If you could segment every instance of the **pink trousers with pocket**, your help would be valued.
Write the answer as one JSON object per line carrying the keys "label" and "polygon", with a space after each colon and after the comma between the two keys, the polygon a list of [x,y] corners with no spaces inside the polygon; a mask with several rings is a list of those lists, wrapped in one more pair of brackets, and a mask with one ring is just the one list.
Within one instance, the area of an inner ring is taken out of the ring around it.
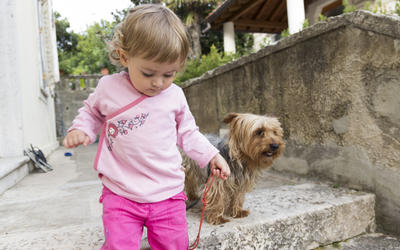
{"label": "pink trousers with pocket", "polygon": [[100,201],[103,205],[103,224],[104,228],[105,242],[100,250],[131,250],[140,249],[140,245],[143,232],[143,226],[147,226],[147,235],[149,244],[153,250],[163,249],[174,250],[186,250],[188,247],[188,235],[186,217],[186,209],[185,200],[187,199],[183,191],[172,197],[166,200],[154,203],[138,203],[119,196],[115,194],[106,187],[103,187],[103,192]]}

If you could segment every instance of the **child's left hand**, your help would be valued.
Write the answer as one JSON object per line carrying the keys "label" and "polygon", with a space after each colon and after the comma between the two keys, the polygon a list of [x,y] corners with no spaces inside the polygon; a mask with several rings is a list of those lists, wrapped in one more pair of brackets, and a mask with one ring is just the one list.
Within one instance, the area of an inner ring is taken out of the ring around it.
{"label": "child's left hand", "polygon": [[221,179],[226,180],[230,175],[230,170],[229,166],[224,158],[218,153],[211,159],[210,164],[210,169],[213,174]]}

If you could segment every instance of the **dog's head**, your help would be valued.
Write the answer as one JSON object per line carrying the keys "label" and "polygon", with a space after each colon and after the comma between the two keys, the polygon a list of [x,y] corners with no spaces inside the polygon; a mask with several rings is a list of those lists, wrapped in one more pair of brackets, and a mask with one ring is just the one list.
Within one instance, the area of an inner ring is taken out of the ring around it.
{"label": "dog's head", "polygon": [[245,157],[254,162],[258,163],[259,167],[267,167],[271,165],[273,161],[281,155],[285,146],[283,139],[283,131],[278,118],[251,114],[230,113],[223,121],[228,124],[230,128],[228,141],[230,149],[231,158],[241,158]]}

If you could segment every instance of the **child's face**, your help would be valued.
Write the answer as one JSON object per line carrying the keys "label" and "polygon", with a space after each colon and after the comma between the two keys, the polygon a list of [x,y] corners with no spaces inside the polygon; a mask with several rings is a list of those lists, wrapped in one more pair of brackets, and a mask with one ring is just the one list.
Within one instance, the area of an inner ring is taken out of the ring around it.
{"label": "child's face", "polygon": [[129,76],[134,87],[140,92],[148,96],[156,96],[162,91],[168,88],[172,83],[175,76],[177,72],[180,68],[181,63],[179,60],[173,63],[159,63],[149,60],[144,59],[137,57],[127,57],[127,60],[121,60],[124,66],[128,68]]}

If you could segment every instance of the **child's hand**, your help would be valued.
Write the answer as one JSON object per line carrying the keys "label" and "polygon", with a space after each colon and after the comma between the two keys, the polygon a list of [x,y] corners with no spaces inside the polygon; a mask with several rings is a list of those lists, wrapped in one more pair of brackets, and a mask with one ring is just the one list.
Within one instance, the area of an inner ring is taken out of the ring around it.
{"label": "child's hand", "polygon": [[63,146],[67,148],[73,148],[78,146],[82,144],[85,146],[86,146],[90,143],[90,139],[83,131],[76,129],[71,131],[70,131],[64,139],[63,142]]}
{"label": "child's hand", "polygon": [[218,154],[214,156],[214,157],[210,162],[210,169],[213,174],[221,179],[226,180],[230,175],[230,170],[229,166],[224,158],[218,153]]}

